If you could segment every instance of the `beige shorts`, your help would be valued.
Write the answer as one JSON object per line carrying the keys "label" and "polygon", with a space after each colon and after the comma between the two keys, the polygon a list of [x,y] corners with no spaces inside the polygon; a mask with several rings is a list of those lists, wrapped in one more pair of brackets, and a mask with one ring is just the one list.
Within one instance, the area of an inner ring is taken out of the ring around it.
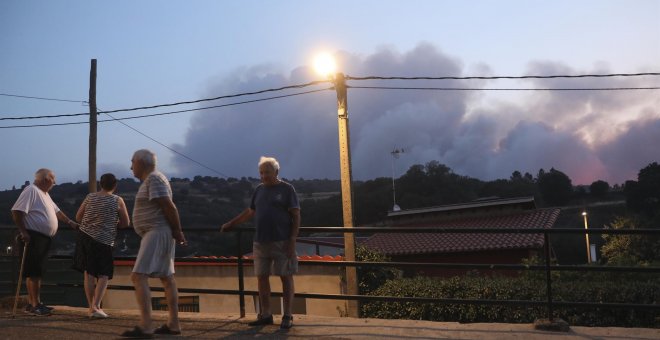
{"label": "beige shorts", "polygon": [[292,258],[288,258],[284,249],[284,244],[290,241],[278,241],[274,242],[253,242],[254,268],[254,273],[258,276],[270,275],[287,276],[295,274],[298,269],[298,260],[296,255]]}

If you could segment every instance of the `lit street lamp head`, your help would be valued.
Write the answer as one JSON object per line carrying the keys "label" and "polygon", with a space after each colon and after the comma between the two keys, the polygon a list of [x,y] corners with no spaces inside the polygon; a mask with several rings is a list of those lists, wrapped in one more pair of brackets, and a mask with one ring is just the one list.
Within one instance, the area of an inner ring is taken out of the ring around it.
{"label": "lit street lamp head", "polygon": [[334,58],[331,54],[327,53],[321,53],[315,57],[314,64],[314,68],[317,73],[325,78],[332,78],[336,71],[336,63]]}

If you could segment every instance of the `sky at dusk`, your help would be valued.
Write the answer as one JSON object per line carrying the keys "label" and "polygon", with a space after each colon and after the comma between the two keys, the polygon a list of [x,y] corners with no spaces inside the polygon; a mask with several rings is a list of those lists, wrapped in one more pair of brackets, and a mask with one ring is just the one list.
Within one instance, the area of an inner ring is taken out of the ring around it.
{"label": "sky at dusk", "polygon": [[[88,113],[90,59],[97,59],[97,106],[103,111],[197,100],[301,84],[324,79],[312,70],[313,57],[321,51],[335,56],[339,71],[350,77],[444,77],[660,73],[660,0],[539,1],[205,1],[55,1],[9,0],[0,2],[0,118]],[[353,176],[359,180],[402,175],[411,165],[437,161],[450,167],[456,173],[487,180],[509,177],[514,170],[536,174],[540,168],[562,170],[578,185],[601,179],[613,184],[636,178],[638,170],[652,162],[660,162],[660,90],[592,91],[550,91],[538,89],[660,87],[660,76],[494,80],[347,80]],[[129,168],[133,151],[147,147],[158,154],[160,168],[168,177],[221,176],[230,177],[257,176],[257,161],[262,154],[279,158],[282,178],[339,178],[336,95],[329,82],[303,88],[148,110],[111,113],[114,119],[184,110],[193,111],[98,124],[97,173],[113,172],[119,177],[132,177]],[[19,187],[43,166],[55,171],[59,183],[87,181],[89,124],[21,128],[9,126],[86,122],[86,115],[58,118],[0,120],[0,190]],[[459,88],[472,90],[417,90],[369,89],[360,87]],[[228,104],[285,95],[293,96],[236,105]],[[390,152],[397,147],[406,150],[394,163]],[[41,100],[16,96],[64,99],[72,102]],[[111,119],[102,112],[98,120]],[[492,89],[527,89],[520,91]]]}

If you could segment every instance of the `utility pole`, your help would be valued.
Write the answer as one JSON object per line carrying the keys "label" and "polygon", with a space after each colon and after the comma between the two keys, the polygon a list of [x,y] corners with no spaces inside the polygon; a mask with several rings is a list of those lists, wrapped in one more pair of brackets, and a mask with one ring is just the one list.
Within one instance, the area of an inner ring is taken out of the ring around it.
{"label": "utility pole", "polygon": [[[343,213],[343,222],[345,228],[353,228],[354,224],[353,216],[352,197],[352,188],[351,190],[352,177],[350,151],[350,141],[348,120],[347,99],[347,90],[344,73],[337,73],[335,77],[334,83],[337,95],[340,162],[342,203]],[[346,266],[346,277],[347,293],[350,295],[358,295],[357,271],[355,266]],[[354,233],[344,233],[344,248],[346,261],[355,261],[355,237]],[[358,308],[358,302],[353,300],[349,300],[347,314],[351,317],[359,317]]]}
{"label": "utility pole", "polygon": [[88,186],[90,194],[97,191],[96,184],[96,157],[97,135],[97,118],[96,95],[97,64],[97,59],[91,59],[89,96],[89,124],[90,128],[89,141],[89,186]]}

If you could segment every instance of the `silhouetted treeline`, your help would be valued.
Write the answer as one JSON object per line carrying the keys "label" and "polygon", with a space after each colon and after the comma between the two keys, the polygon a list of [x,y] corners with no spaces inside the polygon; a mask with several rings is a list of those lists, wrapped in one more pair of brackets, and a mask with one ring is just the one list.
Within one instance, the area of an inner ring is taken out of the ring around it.
{"label": "silhouetted treeline", "polygon": [[[514,171],[508,179],[485,181],[454,173],[450,168],[436,161],[411,166],[405,174],[395,180],[396,190],[396,204],[405,209],[469,202],[480,198],[534,196],[539,206],[561,206],[586,200],[605,199],[619,187],[610,188],[608,183],[600,180],[587,187],[574,187],[569,177],[562,172],[553,168],[547,171],[541,168],[536,175]],[[179,210],[183,225],[189,228],[218,226],[247,207],[253,190],[259,182],[258,178],[249,177],[235,178],[222,178],[207,176],[196,176],[192,179],[184,178],[171,178],[174,200]],[[300,196],[303,224],[309,226],[340,226],[342,222],[340,180],[316,179],[307,180],[300,178],[287,181],[293,184]],[[354,182],[354,215],[357,224],[367,224],[381,221],[394,206],[394,196],[391,177],[382,177],[370,180]],[[87,183],[80,181],[76,183],[62,183],[52,188],[51,195],[60,208],[72,217],[87,193]],[[10,209],[22,189],[0,191],[0,224],[12,225]],[[125,198],[128,208],[132,211],[133,197],[139,186],[139,182],[131,178],[119,180],[117,193]],[[628,181],[625,191],[631,195],[643,189],[638,188],[635,181]]]}

